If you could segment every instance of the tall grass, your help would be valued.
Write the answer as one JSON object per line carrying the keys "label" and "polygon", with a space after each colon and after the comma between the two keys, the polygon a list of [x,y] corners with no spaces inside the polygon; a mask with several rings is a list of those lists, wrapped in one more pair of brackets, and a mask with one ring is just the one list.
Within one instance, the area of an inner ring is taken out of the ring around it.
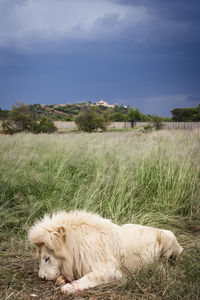
{"label": "tall grass", "polygon": [[116,223],[134,222],[163,227],[172,228],[179,233],[178,239],[184,247],[184,251],[177,263],[173,267],[166,264],[154,264],[146,267],[135,274],[127,274],[127,280],[125,284],[102,287],[77,295],[76,299],[182,299],[199,299],[200,295],[199,282],[200,266],[199,261],[200,245],[198,236],[200,217],[200,133],[196,131],[165,131],[149,134],[136,134],[132,131],[124,132],[85,134],[45,135],[20,134],[12,136],[0,136],[0,268],[0,299],[31,299],[30,294],[34,293],[41,296],[37,299],[66,299],[51,282],[41,282],[37,277],[37,265],[24,241],[28,227],[46,212],[63,209],[85,209],[97,212],[104,216],[113,219]]}
{"label": "tall grass", "polygon": [[132,132],[124,133],[110,133],[51,135],[44,135],[18,134],[14,136],[0,136],[0,186],[1,190],[0,211],[0,226],[2,230],[21,234],[36,218],[40,217],[46,212],[62,209],[68,210],[75,209],[85,209],[94,211],[119,223],[128,222],[137,222],[159,226],[163,226],[167,223],[197,215],[199,211],[200,195],[199,191],[200,183],[200,137],[199,132],[191,131],[162,131],[158,133],[137,135]]}

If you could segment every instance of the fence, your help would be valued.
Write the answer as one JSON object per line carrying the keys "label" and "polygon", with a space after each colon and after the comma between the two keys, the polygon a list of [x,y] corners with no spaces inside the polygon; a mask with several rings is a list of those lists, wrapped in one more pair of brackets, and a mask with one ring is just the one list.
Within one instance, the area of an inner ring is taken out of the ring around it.
{"label": "fence", "polygon": [[[164,129],[171,130],[179,129],[184,130],[189,130],[200,129],[200,122],[162,122]],[[60,121],[54,121],[55,126],[61,130],[68,129],[77,129],[75,122],[71,121],[66,122]],[[111,122],[108,127],[111,128],[121,129],[126,128],[131,128],[131,122]],[[149,122],[134,122],[134,127],[141,127],[145,126],[149,124],[151,125],[151,123]],[[1,124],[2,122],[0,120],[0,130],[1,128]]]}
{"label": "fence", "polygon": [[[171,130],[178,129],[185,130],[189,130],[200,129],[200,122],[163,122],[164,129]],[[56,127],[62,130],[63,129],[77,129],[76,123],[71,121],[69,122],[55,121],[54,123]],[[131,128],[131,122],[111,122],[108,127],[111,128],[121,129],[126,128]],[[152,123],[149,122],[134,122],[134,127],[142,127]]]}
{"label": "fence", "polygon": [[185,130],[183,129],[189,130],[200,129],[200,122],[163,122],[164,128],[165,129],[180,129]]}
{"label": "fence", "polygon": [[62,129],[77,129],[77,127],[75,123],[76,122],[70,121],[65,122],[61,121],[54,121],[54,124],[57,128]]}

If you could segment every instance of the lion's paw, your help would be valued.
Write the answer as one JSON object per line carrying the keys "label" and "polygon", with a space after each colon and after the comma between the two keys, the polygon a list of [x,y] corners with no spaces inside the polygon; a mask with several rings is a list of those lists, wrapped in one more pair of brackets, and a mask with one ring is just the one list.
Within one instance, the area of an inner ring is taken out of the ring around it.
{"label": "lion's paw", "polygon": [[66,284],[65,285],[61,287],[61,292],[67,294],[71,294],[81,291],[81,290],[77,282],[76,281],[72,281],[74,282]]}
{"label": "lion's paw", "polygon": [[64,276],[63,275],[59,275],[56,280],[56,285],[57,285],[61,286],[66,284],[66,280]]}

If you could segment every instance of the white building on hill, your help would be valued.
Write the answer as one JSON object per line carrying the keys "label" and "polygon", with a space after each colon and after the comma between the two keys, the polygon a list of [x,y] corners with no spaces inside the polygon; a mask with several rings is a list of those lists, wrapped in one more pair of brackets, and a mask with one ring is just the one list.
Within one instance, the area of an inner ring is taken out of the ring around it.
{"label": "white building on hill", "polygon": [[116,105],[111,105],[109,104],[105,101],[103,100],[101,100],[97,102],[96,105],[108,107],[113,107]]}

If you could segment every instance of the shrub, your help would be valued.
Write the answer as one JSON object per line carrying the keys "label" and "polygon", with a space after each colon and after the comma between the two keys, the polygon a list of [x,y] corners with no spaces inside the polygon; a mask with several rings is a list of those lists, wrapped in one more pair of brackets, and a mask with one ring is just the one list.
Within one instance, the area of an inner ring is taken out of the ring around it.
{"label": "shrub", "polygon": [[75,122],[79,129],[80,130],[88,132],[92,132],[96,130],[100,129],[103,131],[107,130],[106,129],[107,122],[104,118],[104,117],[98,114],[95,107],[93,107],[87,106],[89,107],[85,107],[81,113],[75,118]]}
{"label": "shrub", "polygon": [[12,121],[6,120],[2,122],[3,133],[8,134],[12,134],[16,132],[13,127],[13,124],[10,122]]}
{"label": "shrub", "polygon": [[3,132],[7,134],[12,134],[23,131],[32,131],[32,127],[34,126],[34,121],[32,120],[27,116],[23,113],[19,113],[18,115],[13,118],[9,118],[8,120],[3,121],[2,125],[3,129]]}
{"label": "shrub", "polygon": [[52,120],[48,119],[45,117],[44,116],[40,122],[39,121],[38,128],[38,132],[34,132],[37,133],[52,133],[56,131],[57,131],[57,127],[54,124]]}
{"label": "shrub", "polygon": [[143,129],[145,133],[147,133],[152,132],[153,128],[149,123],[148,125],[144,126]]}
{"label": "shrub", "polygon": [[26,131],[34,133],[51,133],[56,131],[57,129],[53,122],[45,117],[44,117],[39,121],[38,122],[30,112],[28,106],[22,103],[17,106],[13,106],[13,109],[9,112],[8,119],[9,120],[5,120],[2,124],[3,130],[4,133],[9,134],[13,134],[19,132]]}
{"label": "shrub", "polygon": [[157,130],[159,130],[163,129],[164,125],[162,123],[162,118],[156,115],[153,115],[152,118],[153,123],[153,127]]}

